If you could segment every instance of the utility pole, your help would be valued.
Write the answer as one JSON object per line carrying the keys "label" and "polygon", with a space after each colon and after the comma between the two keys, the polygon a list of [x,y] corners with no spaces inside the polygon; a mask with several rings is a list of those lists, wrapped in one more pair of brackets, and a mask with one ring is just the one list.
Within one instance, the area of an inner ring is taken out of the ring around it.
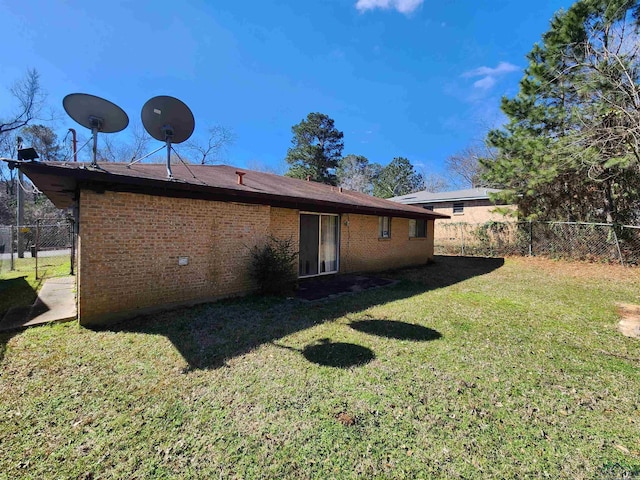
{"label": "utility pole", "polygon": [[[24,185],[23,178],[23,173],[21,169],[18,169],[17,182],[17,234],[17,248],[18,258],[24,258],[24,248],[22,228],[24,221],[24,200],[25,202],[23,186]],[[19,151],[23,149],[23,140],[21,137],[17,137],[18,159],[21,160]]]}

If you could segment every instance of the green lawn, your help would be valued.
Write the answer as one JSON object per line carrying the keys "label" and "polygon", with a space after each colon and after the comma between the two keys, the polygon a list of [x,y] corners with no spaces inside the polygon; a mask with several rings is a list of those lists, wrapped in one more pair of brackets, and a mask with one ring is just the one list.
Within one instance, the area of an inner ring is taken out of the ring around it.
{"label": "green lawn", "polygon": [[6,259],[0,260],[0,320],[8,309],[15,307],[24,307],[32,305],[43,282],[48,278],[68,275],[70,271],[70,260],[68,255],[61,256],[43,257],[38,258],[38,276],[36,280],[35,259],[29,258],[15,258],[14,270],[11,270],[10,260]]}
{"label": "green lawn", "polygon": [[497,260],[441,258],[434,265],[395,273],[398,285],[309,305],[293,300],[246,298],[140,318],[108,331],[91,331],[72,323],[41,327],[0,338],[0,478],[467,478],[591,478],[640,479],[640,342],[618,334],[615,301],[640,303],[640,275],[637,269],[522,259]]}

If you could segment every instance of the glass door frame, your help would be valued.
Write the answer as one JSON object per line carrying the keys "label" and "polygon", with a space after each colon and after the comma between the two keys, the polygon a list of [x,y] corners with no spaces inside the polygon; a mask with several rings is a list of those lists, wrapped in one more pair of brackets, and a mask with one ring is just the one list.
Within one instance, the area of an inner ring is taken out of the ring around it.
{"label": "glass door frame", "polygon": [[[313,215],[318,217],[318,261],[317,268],[319,273],[307,275],[302,275],[298,274],[298,278],[308,278],[325,275],[333,275],[338,273],[340,269],[340,240],[341,230],[340,226],[341,222],[341,218],[340,214],[314,212],[300,211],[298,217],[298,233],[300,239],[300,221],[301,215]],[[322,226],[321,216],[328,216],[337,217],[336,248],[336,270],[328,272],[320,272],[321,258]],[[299,245],[297,249],[301,249]],[[298,272],[300,271],[298,266]]]}

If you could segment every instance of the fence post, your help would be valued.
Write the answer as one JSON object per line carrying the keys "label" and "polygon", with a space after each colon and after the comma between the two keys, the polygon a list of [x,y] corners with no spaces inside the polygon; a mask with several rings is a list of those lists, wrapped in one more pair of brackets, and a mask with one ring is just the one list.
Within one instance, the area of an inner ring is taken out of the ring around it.
{"label": "fence post", "polygon": [[621,264],[623,267],[625,266],[623,257],[621,251],[618,238],[615,227],[615,224],[611,226],[612,229],[616,245]]}
{"label": "fence post", "polygon": [[529,256],[532,256],[533,254],[532,246],[533,240],[533,233],[532,222],[533,221],[529,220]]}
{"label": "fence post", "polygon": [[464,229],[462,225],[463,224],[460,224],[461,234],[461,255],[464,256],[465,254],[464,235]]}
{"label": "fence post", "polygon": [[35,244],[35,248],[33,251],[35,258],[35,278],[37,279],[39,278],[38,271],[38,259],[39,255],[38,254],[40,239],[40,219],[36,220],[36,231]]}
{"label": "fence post", "polygon": [[14,242],[15,236],[14,225],[11,225],[10,234],[11,235],[10,240],[11,265],[10,267],[11,271],[15,270],[14,251]]}

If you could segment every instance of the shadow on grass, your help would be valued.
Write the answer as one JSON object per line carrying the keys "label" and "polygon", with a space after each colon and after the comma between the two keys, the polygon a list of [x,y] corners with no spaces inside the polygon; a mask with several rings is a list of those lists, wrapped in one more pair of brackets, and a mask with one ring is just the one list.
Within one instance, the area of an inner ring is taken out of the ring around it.
{"label": "shadow on grass", "polygon": [[336,342],[332,342],[327,339],[322,339],[316,344],[306,346],[302,352],[303,356],[309,361],[320,365],[341,368],[347,368],[355,366],[363,365],[375,359],[375,354],[368,348],[352,343]]}
{"label": "shadow on grass", "polygon": [[359,332],[395,339],[417,341],[427,341],[439,339],[442,335],[435,330],[418,325],[398,321],[371,319],[352,322],[348,325]]}
{"label": "shadow on grass", "polygon": [[[383,273],[378,276],[400,280],[392,286],[374,289],[323,301],[310,303],[271,297],[252,296],[164,312],[156,315],[141,316],[109,327],[111,331],[140,333],[166,336],[189,364],[189,369],[207,369],[224,367],[227,360],[244,354],[258,347],[289,335],[370,307],[417,295],[494,271],[505,263],[502,259],[436,256],[435,263],[419,267]],[[301,352],[308,360],[322,365],[349,366],[372,360],[375,356],[370,350],[354,344],[318,343],[306,347]],[[353,328],[379,335],[422,341],[438,339],[439,333],[427,328],[398,322],[375,320],[367,326],[367,321],[352,323]]]}
{"label": "shadow on grass", "polygon": [[37,297],[36,289],[38,285],[34,288],[27,280],[26,275],[18,277],[6,279],[0,279],[0,318],[11,308],[31,305]]}
{"label": "shadow on grass", "polygon": [[333,342],[328,338],[323,338],[301,349],[299,349],[274,342],[269,342],[280,348],[300,353],[309,361],[319,365],[340,368],[348,368],[363,365],[375,359],[375,353],[370,349],[357,344],[342,342]]}
{"label": "shadow on grass", "polygon": [[37,296],[36,290],[30,285],[25,276],[0,280],[0,361],[2,361],[6,352],[7,344],[11,338],[17,334],[27,318],[27,314]]}
{"label": "shadow on grass", "polygon": [[27,315],[34,301],[38,295],[35,290],[24,277],[9,278],[0,280],[0,361],[2,361],[7,350],[7,344],[12,337],[19,333],[20,329],[27,320]]}

